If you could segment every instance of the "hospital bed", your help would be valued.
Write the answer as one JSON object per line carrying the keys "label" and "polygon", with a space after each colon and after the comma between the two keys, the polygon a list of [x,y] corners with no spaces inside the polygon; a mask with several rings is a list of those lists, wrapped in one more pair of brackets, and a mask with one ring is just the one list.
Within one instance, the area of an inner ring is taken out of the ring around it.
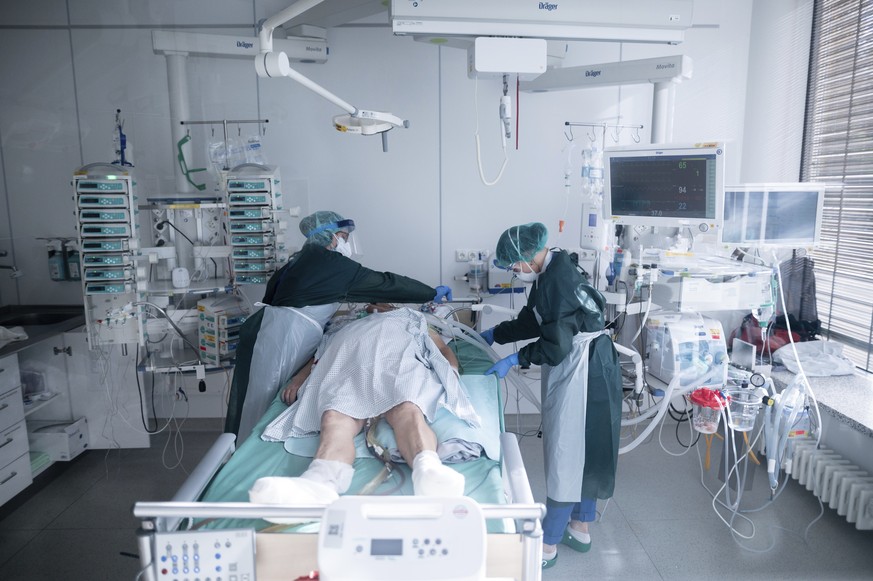
{"label": "hospital bed", "polygon": [[[433,499],[412,496],[410,469],[404,464],[397,464],[385,478],[386,463],[360,450],[355,461],[355,476],[348,494],[329,507],[249,504],[247,491],[258,477],[299,475],[306,469],[312,457],[287,452],[282,442],[266,442],[259,437],[265,427],[286,408],[277,396],[251,435],[236,449],[234,434],[222,434],[170,502],[137,502],[133,513],[142,523],[138,536],[142,570],[139,578],[151,581],[167,579],[249,579],[269,580],[306,578],[311,571],[319,571],[322,579],[496,579],[535,580],[541,578],[541,526],[544,506],[534,501],[515,435],[503,431],[501,390],[495,375],[482,375],[496,357],[475,331],[458,322],[433,318],[429,320],[455,338],[449,344],[457,355],[462,381],[488,432],[482,457],[450,465],[466,476],[464,499]],[[275,524],[271,521],[293,518],[315,521],[301,524]]]}

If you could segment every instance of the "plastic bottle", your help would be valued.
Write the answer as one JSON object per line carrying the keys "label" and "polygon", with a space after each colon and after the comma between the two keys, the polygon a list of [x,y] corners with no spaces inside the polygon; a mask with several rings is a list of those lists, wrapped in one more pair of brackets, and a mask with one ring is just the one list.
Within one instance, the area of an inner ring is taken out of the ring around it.
{"label": "plastic bottle", "polygon": [[48,248],[48,259],[49,273],[51,280],[58,281],[66,280],[67,276],[66,269],[66,265],[62,251],[52,242]]}
{"label": "plastic bottle", "polygon": [[591,166],[590,151],[584,148],[581,153],[582,158],[580,176],[581,174],[581,191],[584,200],[592,193],[590,174]]}
{"label": "plastic bottle", "polygon": [[67,270],[67,280],[73,281],[77,281],[81,280],[80,255],[78,249],[71,243],[64,243],[64,248],[66,256],[65,258]]}

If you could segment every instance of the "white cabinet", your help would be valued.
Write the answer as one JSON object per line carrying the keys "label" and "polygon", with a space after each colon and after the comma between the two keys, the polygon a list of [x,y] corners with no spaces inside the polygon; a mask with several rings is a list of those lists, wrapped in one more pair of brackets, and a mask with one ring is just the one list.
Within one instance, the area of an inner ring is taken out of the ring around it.
{"label": "white cabinet", "polygon": [[8,501],[30,484],[32,480],[27,433],[25,423],[17,355],[13,354],[0,359],[0,506]]}
{"label": "white cabinet", "polygon": [[150,417],[144,399],[145,387],[137,384],[136,346],[130,346],[126,349],[120,345],[103,345],[93,351],[88,349],[88,336],[84,327],[64,334],[62,343],[72,354],[65,359],[69,376],[69,392],[72,418],[87,418],[90,441],[89,448],[95,449],[118,448],[147,448],[150,443],[149,436],[143,425],[143,417]]}
{"label": "white cabinet", "polygon": [[64,346],[64,335],[58,334],[26,348],[18,352],[18,361],[22,374],[38,377],[37,381],[44,384],[50,399],[46,400],[39,399],[25,405],[25,411],[29,420],[36,420],[62,422],[69,422],[73,420],[69,394],[67,374],[67,360],[70,356],[70,351]]}

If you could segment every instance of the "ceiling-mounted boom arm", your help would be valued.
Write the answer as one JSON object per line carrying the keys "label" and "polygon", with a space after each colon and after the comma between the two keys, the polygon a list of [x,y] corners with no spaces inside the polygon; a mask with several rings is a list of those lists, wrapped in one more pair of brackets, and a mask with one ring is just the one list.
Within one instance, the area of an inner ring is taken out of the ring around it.
{"label": "ceiling-mounted boom arm", "polygon": [[348,115],[340,115],[333,118],[335,128],[339,131],[351,134],[370,135],[378,133],[382,134],[383,151],[387,151],[387,131],[395,127],[409,127],[409,122],[386,112],[360,110],[292,68],[285,52],[272,52],[272,35],[275,28],[322,3],[325,0],[299,0],[263,22],[259,31],[260,52],[255,58],[255,65],[258,76],[265,78],[287,77],[297,82],[345,111]]}
{"label": "ceiling-mounted boom arm", "polygon": [[520,90],[528,92],[545,92],[585,88],[599,86],[615,86],[629,84],[650,83],[654,85],[651,143],[664,143],[672,141],[675,85],[685,79],[690,79],[692,75],[692,61],[685,54],[645,59],[588,65],[550,70],[533,80],[520,82]]}

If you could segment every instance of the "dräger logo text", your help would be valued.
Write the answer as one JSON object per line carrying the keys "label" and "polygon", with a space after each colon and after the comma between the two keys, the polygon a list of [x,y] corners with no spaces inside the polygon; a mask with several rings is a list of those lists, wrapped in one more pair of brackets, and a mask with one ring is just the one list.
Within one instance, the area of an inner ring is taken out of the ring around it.
{"label": "dr\u00e4ger logo text", "polygon": [[245,41],[237,41],[236,46],[240,48],[243,48],[248,49],[253,47],[253,43]]}
{"label": "dr\u00e4ger logo text", "polygon": [[538,7],[541,10],[545,10],[549,11],[556,10],[559,6],[556,4],[545,2],[539,2]]}
{"label": "dr\u00e4ger logo text", "polygon": [[675,64],[673,63],[668,63],[664,64],[658,64],[655,68],[659,70],[664,69],[670,69],[675,68]]}
{"label": "dr\u00e4ger logo text", "polygon": [[600,70],[588,70],[584,73],[586,77],[597,77],[601,75],[602,71]]}

